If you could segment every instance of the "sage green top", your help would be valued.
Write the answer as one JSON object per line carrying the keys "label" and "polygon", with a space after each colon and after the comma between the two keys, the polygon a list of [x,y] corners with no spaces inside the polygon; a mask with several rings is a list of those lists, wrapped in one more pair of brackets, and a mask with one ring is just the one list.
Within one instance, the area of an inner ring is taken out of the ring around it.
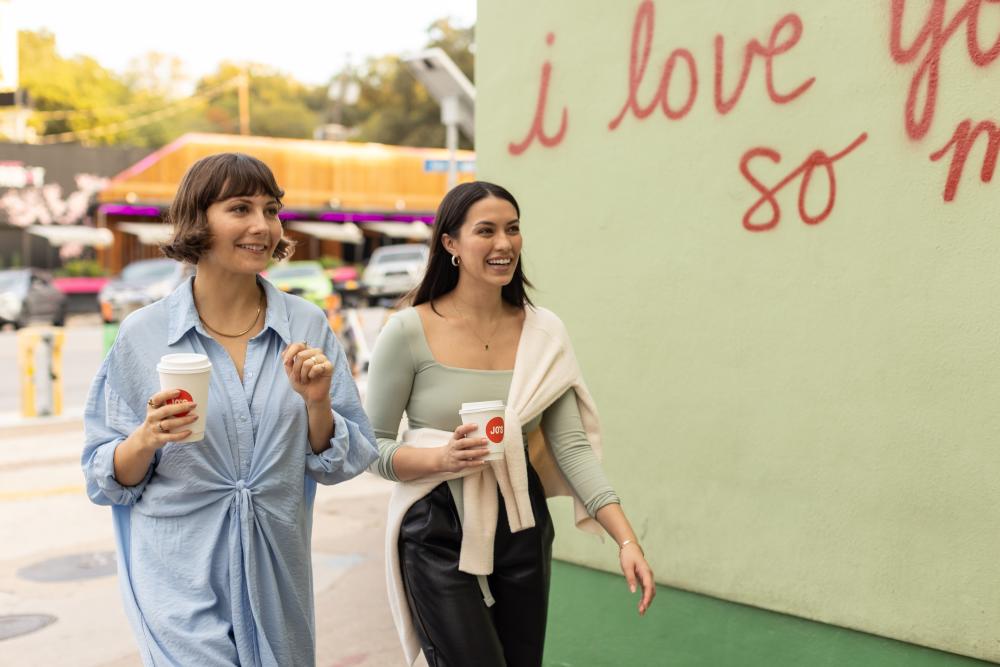
{"label": "sage green top", "polygon": [[[380,333],[370,361],[365,403],[379,446],[378,474],[388,479],[398,481],[392,466],[393,455],[400,446],[397,437],[404,410],[411,429],[424,428],[453,431],[462,423],[459,414],[461,403],[507,399],[514,370],[497,371],[459,368],[442,365],[435,360],[428,346],[419,314],[414,308],[407,308],[391,316]],[[527,433],[541,425],[554,457],[567,480],[592,517],[604,505],[620,502],[609,482],[586,437],[574,391],[570,389],[540,415],[521,427],[527,444]],[[449,485],[453,493],[457,490],[454,485]]]}

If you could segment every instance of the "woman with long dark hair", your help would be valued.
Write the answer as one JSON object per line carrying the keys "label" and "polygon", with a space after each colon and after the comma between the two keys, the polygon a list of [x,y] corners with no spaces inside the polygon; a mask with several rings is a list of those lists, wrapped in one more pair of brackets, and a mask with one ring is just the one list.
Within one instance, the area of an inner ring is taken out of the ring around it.
{"label": "woman with long dark hair", "polygon": [[[619,546],[620,565],[633,592],[641,585],[640,615],[646,613],[655,593],[654,577],[635,535],[599,463],[601,445],[596,410],[581,375],[565,328],[552,312],[533,306],[526,292],[519,204],[505,188],[484,181],[457,185],[442,201],[437,212],[426,275],[413,296],[413,306],[392,315],[379,336],[370,364],[366,405],[381,451],[373,470],[397,483],[390,504],[386,549],[389,601],[409,665],[422,649],[430,667],[475,665],[481,667],[542,665],[553,532],[545,497],[564,493],[576,499],[578,527],[593,530],[600,524]],[[464,403],[503,400],[503,459],[486,461],[488,438],[474,424],[462,425],[459,412]],[[397,440],[404,411],[408,428]]]}

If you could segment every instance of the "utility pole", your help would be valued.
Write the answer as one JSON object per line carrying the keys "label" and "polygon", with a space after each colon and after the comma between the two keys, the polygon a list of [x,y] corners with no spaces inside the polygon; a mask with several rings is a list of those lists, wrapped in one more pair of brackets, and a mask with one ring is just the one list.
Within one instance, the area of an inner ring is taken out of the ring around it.
{"label": "utility pole", "polygon": [[331,96],[334,100],[333,117],[333,122],[338,125],[343,125],[343,107],[348,94],[347,90],[350,62],[350,54],[349,52],[345,54],[344,64],[330,89],[337,91]]}
{"label": "utility pole", "polygon": [[358,99],[360,88],[355,78],[353,67],[351,63],[351,52],[346,52],[344,58],[344,62],[341,68],[331,81],[327,90],[327,96],[332,104],[327,120],[331,122],[332,126],[325,129],[323,135],[327,139],[343,140],[347,134],[347,130],[344,126],[344,111],[345,107],[355,104]]}
{"label": "utility pole", "polygon": [[237,77],[238,93],[239,115],[240,135],[250,135],[249,90],[249,79],[246,69]]}
{"label": "utility pole", "polygon": [[15,141],[21,143],[27,141],[28,136],[27,119],[31,112],[25,105],[26,91],[19,85],[18,26],[11,0],[0,0],[0,93],[11,101],[3,100],[11,106],[3,109],[3,123],[5,133]]}

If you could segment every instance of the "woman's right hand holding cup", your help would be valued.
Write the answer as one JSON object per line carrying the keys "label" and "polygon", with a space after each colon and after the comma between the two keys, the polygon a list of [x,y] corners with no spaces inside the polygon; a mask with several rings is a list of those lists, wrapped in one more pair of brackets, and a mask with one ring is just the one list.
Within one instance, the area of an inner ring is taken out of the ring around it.
{"label": "woman's right hand holding cup", "polygon": [[198,406],[192,402],[185,402],[167,403],[181,394],[178,389],[161,391],[155,394],[147,401],[146,419],[138,430],[143,446],[149,450],[157,450],[171,442],[184,439],[193,433],[190,429],[185,428],[197,420],[198,416],[192,412]]}
{"label": "woman's right hand holding cup", "polygon": [[197,421],[198,416],[191,412],[198,405],[193,402],[167,403],[180,395],[180,390],[165,390],[152,395],[147,402],[145,420],[129,435],[127,439],[114,449],[113,462],[115,479],[120,484],[127,487],[139,484],[145,477],[155,453],[168,443],[181,440],[191,435],[192,431],[186,427]]}
{"label": "woman's right hand holding cup", "polygon": [[461,472],[469,468],[482,466],[487,462],[482,459],[488,454],[487,439],[483,437],[469,437],[472,432],[479,427],[471,423],[462,425],[455,429],[453,436],[445,446],[441,448],[439,469],[444,472]]}

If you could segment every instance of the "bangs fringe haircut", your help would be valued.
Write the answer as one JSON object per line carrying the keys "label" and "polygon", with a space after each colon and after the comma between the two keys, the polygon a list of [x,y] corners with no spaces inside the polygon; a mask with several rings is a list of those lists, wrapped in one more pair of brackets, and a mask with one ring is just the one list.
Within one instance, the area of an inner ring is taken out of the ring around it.
{"label": "bangs fringe haircut", "polygon": [[[164,221],[174,225],[174,237],[170,242],[159,246],[165,256],[195,265],[211,245],[212,239],[208,228],[207,209],[216,202],[234,197],[264,195],[272,197],[280,204],[284,194],[269,167],[259,159],[242,153],[220,153],[203,158],[194,163],[184,175]],[[294,242],[283,237],[278,243],[273,255],[275,259],[287,259],[294,251]]]}

